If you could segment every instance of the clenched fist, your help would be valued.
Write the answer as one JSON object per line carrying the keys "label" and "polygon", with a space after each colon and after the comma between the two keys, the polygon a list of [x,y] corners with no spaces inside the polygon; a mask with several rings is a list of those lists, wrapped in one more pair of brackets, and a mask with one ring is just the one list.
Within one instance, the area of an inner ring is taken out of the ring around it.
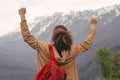
{"label": "clenched fist", "polygon": [[20,10],[19,8],[19,13],[21,20],[22,21],[26,20],[25,17],[26,12],[26,8],[21,8]]}
{"label": "clenched fist", "polygon": [[20,9],[19,10],[19,14],[20,16],[24,16],[26,12],[26,8],[22,8]]}
{"label": "clenched fist", "polygon": [[95,28],[97,24],[97,19],[95,18],[91,18],[90,21],[90,26],[91,28]]}

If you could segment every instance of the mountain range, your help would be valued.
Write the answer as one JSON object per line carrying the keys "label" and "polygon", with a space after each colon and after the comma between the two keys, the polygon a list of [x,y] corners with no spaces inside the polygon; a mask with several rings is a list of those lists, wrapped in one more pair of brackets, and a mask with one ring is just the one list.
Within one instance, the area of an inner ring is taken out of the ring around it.
{"label": "mountain range", "polygon": [[[82,80],[96,80],[94,79],[100,78],[99,66],[97,62],[96,52],[99,48],[103,47],[107,47],[112,49],[115,52],[120,51],[120,25],[120,6],[118,3],[117,5],[113,5],[111,6],[105,7],[95,10],[75,11],[70,11],[67,13],[60,12],[56,12],[50,16],[39,16],[34,19],[31,23],[27,22],[29,26],[31,33],[36,38],[42,41],[46,41],[46,42],[50,43],[50,40],[53,28],[57,25],[62,24],[60,25],[65,25],[71,32],[73,34],[74,40],[74,44],[77,44],[85,40],[89,30],[89,21],[91,17],[96,17],[98,21],[97,29],[96,30],[96,35],[93,44],[90,49],[79,56],[77,58],[77,67],[79,75],[79,79]],[[12,32],[7,34],[0,37],[0,79],[5,80],[33,80],[34,77],[36,73],[36,51],[34,50],[26,44],[24,42],[20,31],[14,31]],[[18,25],[20,25],[19,22]]]}

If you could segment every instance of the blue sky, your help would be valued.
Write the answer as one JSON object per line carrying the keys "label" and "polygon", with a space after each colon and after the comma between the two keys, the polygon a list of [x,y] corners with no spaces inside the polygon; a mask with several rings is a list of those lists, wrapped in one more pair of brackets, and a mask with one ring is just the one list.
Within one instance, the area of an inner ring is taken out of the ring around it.
{"label": "blue sky", "polygon": [[120,0],[1,0],[0,3],[0,36],[11,31],[15,30],[17,27],[18,31],[20,27],[20,19],[18,13],[18,9],[22,7],[26,7],[27,11],[26,17],[27,17],[28,22],[32,21],[35,17],[40,16],[50,15],[57,11],[64,12],[68,12],[70,10],[75,10],[79,11],[78,10],[82,11],[88,9],[86,10],[91,9],[97,9],[103,7],[112,5],[116,4],[120,4]]}

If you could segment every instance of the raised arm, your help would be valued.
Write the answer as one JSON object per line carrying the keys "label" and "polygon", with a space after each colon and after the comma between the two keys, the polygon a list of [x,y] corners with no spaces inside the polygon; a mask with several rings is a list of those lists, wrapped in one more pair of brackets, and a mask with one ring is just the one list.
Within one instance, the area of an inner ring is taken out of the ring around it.
{"label": "raised arm", "polygon": [[82,41],[84,42],[78,44],[74,46],[75,53],[73,54],[76,56],[89,49],[93,42],[93,41],[96,31],[97,20],[95,18],[91,18],[90,23],[90,29],[88,34],[85,40],[86,41]]}
{"label": "raised arm", "polygon": [[25,13],[26,15],[26,8],[22,8],[20,9],[19,10],[19,15],[21,19],[21,24],[20,22],[21,26],[21,31],[24,41],[29,44],[32,48],[36,49],[38,44],[38,40],[36,39],[30,34],[28,26],[26,22]]}

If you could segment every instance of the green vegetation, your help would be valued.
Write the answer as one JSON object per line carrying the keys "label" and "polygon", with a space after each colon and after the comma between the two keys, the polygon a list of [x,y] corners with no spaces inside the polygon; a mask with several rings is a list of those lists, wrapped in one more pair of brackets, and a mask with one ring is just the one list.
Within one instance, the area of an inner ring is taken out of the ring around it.
{"label": "green vegetation", "polygon": [[98,61],[100,65],[100,69],[103,79],[104,80],[120,80],[120,52],[114,53],[113,54],[112,50],[104,47],[105,48],[101,48],[97,51]]}

